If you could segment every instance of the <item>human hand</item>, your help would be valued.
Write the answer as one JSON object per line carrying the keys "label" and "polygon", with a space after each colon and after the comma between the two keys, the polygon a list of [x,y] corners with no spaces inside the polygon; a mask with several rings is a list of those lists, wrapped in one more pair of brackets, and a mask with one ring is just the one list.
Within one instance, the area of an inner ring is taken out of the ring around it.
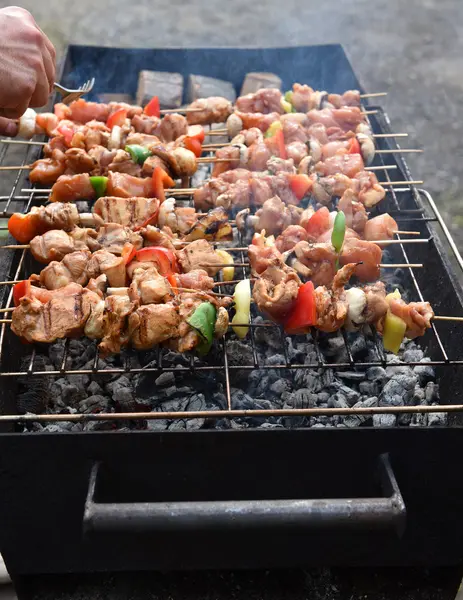
{"label": "human hand", "polygon": [[10,119],[18,119],[30,105],[36,107],[45,105],[52,90],[55,78],[55,66],[56,52],[51,42],[38,26],[30,13],[25,9],[12,6],[0,10],[0,30],[2,34],[0,38],[0,134],[11,136],[17,135],[18,125]]}

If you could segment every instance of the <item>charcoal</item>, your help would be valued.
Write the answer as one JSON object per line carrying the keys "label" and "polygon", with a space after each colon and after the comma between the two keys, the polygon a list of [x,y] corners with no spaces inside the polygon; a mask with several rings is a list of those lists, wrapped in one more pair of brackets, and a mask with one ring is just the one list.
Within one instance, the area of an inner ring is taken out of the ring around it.
{"label": "charcoal", "polygon": [[369,396],[377,396],[381,390],[381,386],[378,381],[364,381],[359,384],[359,390],[361,394]]}
{"label": "charcoal", "polygon": [[[110,373],[106,374],[98,372],[91,375],[91,379],[97,381],[101,385],[102,383],[109,382],[120,377],[120,373]],[[111,368],[107,361],[99,358],[97,362],[96,369],[99,371],[103,371],[107,369]],[[92,359],[86,363],[80,368],[87,370],[93,370],[94,366],[94,360]]]}
{"label": "charcoal", "polygon": [[95,381],[91,381],[87,388],[87,393],[90,395],[101,394],[105,393],[102,387]]}
{"label": "charcoal", "polygon": [[414,367],[413,372],[418,378],[420,385],[425,386],[429,382],[435,380],[435,373],[434,369],[431,365],[425,364],[431,361],[430,357],[426,357],[421,360],[422,364]]}
{"label": "charcoal", "polygon": [[175,376],[173,372],[167,371],[169,372],[164,372],[155,379],[155,385],[159,387],[162,387],[169,386],[175,383]]}
{"label": "charcoal", "polygon": [[383,383],[387,378],[388,377],[385,369],[381,367],[375,366],[369,368],[366,373],[367,377],[368,380],[372,381],[376,381],[380,383]]}
{"label": "charcoal", "polygon": [[277,398],[282,396],[284,392],[288,392],[291,388],[291,383],[288,381],[282,378],[280,378],[270,386],[270,392],[277,397]]}
{"label": "charcoal", "polygon": [[215,405],[216,405],[221,409],[226,409],[227,407],[227,400],[225,394],[221,393],[222,392],[218,392],[214,394],[213,393],[212,399]]}
{"label": "charcoal", "polygon": [[302,409],[314,407],[317,403],[318,396],[306,388],[300,388],[289,394],[286,400],[287,405],[292,408]]}
{"label": "charcoal", "polygon": [[417,383],[417,378],[410,369],[410,373],[399,373],[396,375],[386,383],[380,395],[379,406],[402,406],[412,399],[416,383]]}
{"label": "charcoal", "polygon": [[[280,331],[277,327],[257,327],[254,331],[254,336],[257,343],[265,345],[266,349],[268,347],[276,349],[280,349],[283,343],[282,338]],[[254,319],[254,324],[259,324],[265,320],[259,316]]]}
{"label": "charcoal", "polygon": [[55,380],[51,386],[50,393],[54,401],[61,399],[65,399],[67,403],[72,403],[88,396],[85,388],[79,388],[76,384],[72,384],[65,378],[60,378]]}
{"label": "charcoal", "polygon": [[354,383],[362,381],[365,379],[365,373],[363,372],[351,371],[339,371],[337,375],[338,375],[339,378],[354,382]]}
{"label": "charcoal", "polygon": [[238,388],[231,388],[231,395],[232,407],[237,410],[242,410],[254,408],[254,401],[252,397],[251,397],[242,390]]}
{"label": "charcoal", "polygon": [[349,346],[352,355],[357,361],[362,359],[362,358],[367,356],[368,350],[367,341],[363,335],[356,335],[356,336]]}
{"label": "charcoal", "polygon": [[262,397],[266,396],[271,385],[280,378],[281,373],[277,372],[273,370],[267,370],[264,374],[263,378],[259,382],[256,388],[254,395],[258,397]]}
{"label": "charcoal", "polygon": [[426,403],[431,404],[439,401],[439,388],[438,384],[431,382],[426,383],[425,394]]}
{"label": "charcoal", "polygon": [[59,340],[59,341],[50,345],[49,350],[49,358],[56,370],[59,370],[61,367],[63,358],[64,350],[64,340]]}
{"label": "charcoal", "polygon": [[162,431],[167,429],[169,425],[169,421],[165,419],[149,419],[147,422],[147,430],[152,431]]}
{"label": "charcoal", "polygon": [[168,398],[173,396],[177,393],[177,389],[175,385],[165,388],[163,391],[166,397],[168,397]]}
{"label": "charcoal", "polygon": [[170,423],[169,428],[168,426],[169,431],[178,431],[185,430],[186,428],[186,421],[182,420],[175,420]]}
{"label": "charcoal", "polygon": [[[424,354],[421,348],[417,347],[410,347],[411,343],[404,352],[402,358],[404,362],[419,362],[423,361]],[[429,360],[431,359],[426,359]]]}
{"label": "charcoal", "polygon": [[429,415],[420,413],[418,414],[413,414],[412,417],[410,424],[410,427],[426,427],[428,423],[428,416]]}
{"label": "charcoal", "polygon": [[394,378],[400,375],[411,376],[413,377],[413,369],[406,365],[396,365],[396,360],[390,362],[390,364],[386,369],[386,374],[388,378]]}
{"label": "charcoal", "polygon": [[395,427],[397,423],[397,416],[392,414],[374,414],[373,417],[373,427]]}
{"label": "charcoal", "polygon": [[320,404],[326,403],[326,406],[328,402],[331,395],[327,392],[322,391],[317,394],[317,404],[322,405]]}
{"label": "charcoal", "polygon": [[321,350],[324,356],[328,358],[332,358],[334,362],[348,362],[348,355],[346,346],[343,338],[341,335],[337,335],[327,338],[320,337],[321,346]]}
{"label": "charcoal", "polygon": [[[236,340],[232,340],[227,343],[227,357],[229,366],[250,366],[254,364],[252,349],[249,344]],[[230,379],[232,384],[237,385],[245,385],[251,371],[244,369],[230,369]]]}
{"label": "charcoal", "polygon": [[[348,415],[343,417],[343,421],[346,426],[350,428],[359,426],[372,420],[373,415],[363,414],[357,415]],[[378,406],[378,397],[371,397],[360,401],[356,403],[353,407],[354,409],[361,408],[370,407],[374,407]]]}
{"label": "charcoal", "polygon": [[61,421],[58,423],[53,423],[49,424],[42,429],[42,432],[47,433],[68,433],[79,432],[83,430],[83,425],[80,423],[75,423],[67,421]]}
{"label": "charcoal", "polygon": [[446,426],[448,423],[448,415],[444,413],[428,413],[428,426],[433,427],[439,427]]}
{"label": "charcoal", "polygon": [[233,102],[236,98],[236,94],[234,86],[230,82],[223,80],[206,76],[190,74],[188,78],[187,98],[187,102],[192,102],[199,98],[205,98],[213,96],[218,96],[223,97]]}
{"label": "charcoal", "polygon": [[425,402],[425,390],[420,387],[420,386],[416,385],[413,394],[410,404],[413,405],[417,405],[424,404]]}
{"label": "charcoal", "polygon": [[325,428],[325,425],[321,423],[317,422],[310,426],[313,428]]}
{"label": "charcoal", "polygon": [[241,96],[251,93],[254,93],[263,88],[275,88],[281,90],[282,84],[281,78],[276,74],[269,72],[248,72],[246,75],[241,88],[240,95]]}
{"label": "charcoal", "polygon": [[409,426],[411,422],[412,418],[412,415],[408,413],[404,413],[399,415],[398,416],[398,424],[401,426]]}
{"label": "charcoal", "polygon": [[179,73],[175,73],[145,70],[141,70],[139,74],[136,98],[136,104],[143,106],[147,104],[153,96],[158,96],[160,103],[163,108],[177,108],[181,106],[183,95],[183,76]]}
{"label": "charcoal", "polygon": [[328,407],[331,408],[349,408],[350,404],[347,399],[345,395],[339,392],[332,395],[328,401]]}
{"label": "charcoal", "polygon": [[95,395],[89,397],[82,400],[78,403],[78,409],[80,413],[110,412],[110,400],[108,397],[100,395]]}
{"label": "charcoal", "polygon": [[282,365],[286,364],[286,362],[285,357],[281,354],[272,354],[266,359],[265,364],[268,365]]}
{"label": "charcoal", "polygon": [[332,385],[335,380],[335,374],[333,370],[331,369],[319,369],[318,373],[319,373],[322,388],[327,388]]}
{"label": "charcoal", "polygon": [[336,380],[334,380],[330,386],[330,390],[334,393],[340,392],[346,399],[349,405],[349,406],[353,406],[360,398],[360,393],[353,389],[343,384]]}
{"label": "charcoal", "polygon": [[185,410],[188,404],[189,400],[188,398],[171,398],[162,402],[158,407],[159,412],[181,412]]}
{"label": "charcoal", "polygon": [[319,374],[309,369],[300,369],[295,372],[294,381],[296,387],[300,387],[308,389],[312,393],[320,392],[323,386],[323,383]]}
{"label": "charcoal", "polygon": [[83,431],[87,432],[98,431],[106,431],[115,430],[115,423],[110,421],[92,421],[85,423],[83,427]]}
{"label": "charcoal", "polygon": [[[19,382],[25,389],[18,394],[17,401],[17,405],[19,413],[42,413],[47,407],[51,398],[50,390],[51,386],[51,379],[47,376],[38,375],[40,376],[25,376],[18,379]],[[36,355],[34,362],[34,370],[39,371],[44,371],[50,369],[50,363],[48,359],[42,355]],[[21,363],[21,371],[27,369],[30,363],[30,357],[26,357]]]}

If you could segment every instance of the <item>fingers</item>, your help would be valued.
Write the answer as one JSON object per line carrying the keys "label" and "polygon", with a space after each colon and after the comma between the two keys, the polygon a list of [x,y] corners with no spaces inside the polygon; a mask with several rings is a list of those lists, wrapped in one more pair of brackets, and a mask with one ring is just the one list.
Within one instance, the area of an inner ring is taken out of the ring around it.
{"label": "fingers", "polygon": [[48,83],[48,91],[49,95],[53,90],[53,86],[55,81],[55,64],[54,59],[51,54],[47,46],[44,46],[43,52],[42,52],[44,68]]}
{"label": "fingers", "polygon": [[10,137],[15,137],[18,133],[18,124],[11,120],[4,118],[0,117],[0,135],[4,135]]}
{"label": "fingers", "polygon": [[44,63],[37,70],[37,79],[35,89],[29,101],[28,106],[33,107],[39,107],[43,106],[48,103],[50,85],[46,73]]}

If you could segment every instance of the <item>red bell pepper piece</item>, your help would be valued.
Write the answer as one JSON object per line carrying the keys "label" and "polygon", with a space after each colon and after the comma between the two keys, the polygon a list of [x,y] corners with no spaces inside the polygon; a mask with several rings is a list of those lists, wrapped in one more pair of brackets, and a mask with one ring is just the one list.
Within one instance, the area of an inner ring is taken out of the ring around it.
{"label": "red bell pepper piece", "polygon": [[167,275],[175,272],[179,272],[177,261],[174,252],[164,247],[150,246],[138,250],[136,254],[136,260],[140,262],[152,262],[156,263],[158,270],[161,275]]}
{"label": "red bell pepper piece", "polygon": [[74,131],[70,126],[63,124],[64,125],[59,125],[57,128],[58,133],[63,136],[66,145],[70,148],[74,134]]}
{"label": "red bell pepper piece", "polygon": [[183,141],[183,147],[189,150],[198,158],[201,156],[202,152],[202,147],[201,142],[197,139],[196,138],[187,136]]}
{"label": "red bell pepper piece", "polygon": [[154,96],[148,103],[145,107],[144,110],[144,114],[151,117],[160,117],[160,102],[158,97]]}
{"label": "red bell pepper piece", "polygon": [[127,117],[127,110],[122,108],[115,111],[109,116],[106,124],[108,128],[112,130],[114,126],[123,126]]}
{"label": "red bell pepper piece", "polygon": [[350,144],[348,148],[348,153],[351,154],[361,154],[361,150],[360,145],[356,137],[352,137],[350,141]]}
{"label": "red bell pepper piece", "polygon": [[331,228],[330,217],[330,213],[327,207],[322,207],[315,212],[310,218],[308,222],[305,224],[305,228],[310,237],[312,241],[316,241],[320,236]]}
{"label": "red bell pepper piece", "polygon": [[134,258],[136,254],[137,251],[134,245],[130,243],[125,243],[122,249],[121,256],[123,258],[124,262],[125,265],[129,264]]}
{"label": "red bell pepper piece", "polygon": [[289,174],[288,178],[290,185],[292,191],[298,200],[300,200],[311,190],[313,183],[311,179],[307,175],[301,174]]}
{"label": "red bell pepper piece", "polygon": [[168,274],[167,274],[166,278],[171,286],[174,293],[174,294],[178,294],[178,289],[177,280],[174,274],[172,273]]}
{"label": "red bell pepper piece", "polygon": [[20,282],[14,285],[13,290],[13,297],[14,305],[17,306],[19,305],[21,298],[27,295],[30,295],[31,291],[31,283],[29,279]]}
{"label": "red bell pepper piece", "polygon": [[161,204],[165,199],[165,194],[164,189],[169,187],[173,187],[175,183],[165,171],[165,170],[158,166],[154,169],[152,177],[153,185],[153,195],[160,200]]}
{"label": "red bell pepper piece", "polygon": [[35,215],[30,213],[25,215],[20,213],[15,213],[8,219],[8,229],[10,233],[16,240],[22,244],[29,243],[39,232],[37,225],[38,225]]}
{"label": "red bell pepper piece", "polygon": [[283,159],[287,159],[287,154],[284,137],[283,131],[282,129],[278,129],[273,137],[276,143],[278,150],[279,157]]}
{"label": "red bell pepper piece", "polygon": [[315,325],[317,316],[316,310],[316,306],[313,283],[310,280],[299,288],[295,306],[291,314],[285,324],[285,331],[295,331],[305,329],[308,327]]}
{"label": "red bell pepper piece", "polygon": [[140,225],[136,227],[134,227],[133,231],[138,231],[143,228],[147,227],[147,226],[152,224],[156,224],[158,218],[159,210],[159,206],[158,209],[151,215]]}
{"label": "red bell pepper piece", "polygon": [[192,125],[188,127],[188,134],[187,132],[188,137],[196,139],[202,144],[203,144],[205,137],[205,133],[204,128],[200,125]]}

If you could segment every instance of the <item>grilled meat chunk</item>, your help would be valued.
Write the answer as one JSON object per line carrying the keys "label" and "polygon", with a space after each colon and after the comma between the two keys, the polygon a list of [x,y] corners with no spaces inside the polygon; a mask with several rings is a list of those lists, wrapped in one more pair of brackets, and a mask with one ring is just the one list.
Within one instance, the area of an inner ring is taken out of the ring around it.
{"label": "grilled meat chunk", "polygon": [[204,269],[209,275],[214,276],[220,268],[213,265],[223,264],[223,259],[217,254],[206,240],[199,239],[194,241],[177,253],[177,256],[182,268],[185,273],[197,269]]}
{"label": "grilled meat chunk", "polygon": [[172,302],[164,304],[150,304],[138,307],[129,317],[129,334],[133,347],[140,350],[145,350],[174,338],[178,338],[178,328],[180,323],[179,308]]}
{"label": "grilled meat chunk", "polygon": [[38,279],[41,285],[50,290],[62,288],[73,282],[85,286],[89,279],[87,269],[87,265],[91,255],[89,250],[84,249],[72,252],[64,256],[60,262],[56,261],[50,262],[41,272],[39,276],[31,276],[32,281]]}
{"label": "grilled meat chunk", "polygon": [[15,334],[29,342],[39,342],[50,343],[58,339],[77,336],[83,333],[86,322],[93,309],[100,301],[100,296],[76,284],[71,284],[63,288],[49,292],[49,299],[43,303],[35,297],[24,296],[12,314],[12,330]]}
{"label": "grilled meat chunk", "polygon": [[336,273],[329,287],[323,286],[316,287],[314,291],[317,317],[316,326],[320,331],[331,332],[336,331],[341,328],[346,320],[348,313],[348,305],[346,293],[344,287],[357,269],[355,264],[347,264]]}
{"label": "grilled meat chunk", "polygon": [[259,310],[267,315],[273,320],[277,322],[283,322],[291,312],[295,305],[301,283],[295,271],[284,265],[282,266],[279,260],[275,260],[273,264],[270,264],[261,274],[255,283],[253,289],[253,298],[256,303]]}
{"label": "grilled meat chunk", "polygon": [[174,295],[170,284],[165,277],[161,276],[155,267],[151,266],[150,268],[146,269],[137,268],[133,273],[132,280],[129,291],[129,296],[133,301],[137,301],[141,304],[156,304],[165,303],[171,300]]}
{"label": "grilled meat chunk", "polygon": [[262,88],[256,92],[237,98],[236,103],[236,107],[237,111],[245,113],[261,113],[265,114],[274,113],[283,114],[284,110],[282,106],[282,94],[280,90],[273,88]]}
{"label": "grilled meat chunk", "polygon": [[94,213],[98,215],[107,223],[115,223],[135,229],[145,223],[151,218],[155,218],[159,211],[160,204],[159,200],[155,198],[133,197],[122,197],[106,196],[98,199],[94,206]]}
{"label": "grilled meat chunk", "polygon": [[143,238],[139,233],[135,232],[129,227],[125,227],[117,223],[107,223],[99,228],[97,234],[97,239],[99,246],[105,249],[112,254],[121,255],[123,247],[128,243],[132,244],[138,251],[143,245]]}
{"label": "grilled meat chunk", "polygon": [[106,297],[105,302],[102,325],[102,340],[98,347],[101,355],[104,356],[115,353],[119,353],[123,347],[127,345],[130,339],[130,331],[129,318],[137,306],[131,301],[128,295],[111,295]]}
{"label": "grilled meat chunk", "polygon": [[62,260],[65,255],[80,249],[85,249],[87,248],[91,250],[98,249],[99,245],[96,241],[97,231],[90,229],[84,229],[76,228],[68,233],[62,230],[51,230],[33,238],[30,243],[31,252],[36,260],[47,265],[50,261],[57,260]]}
{"label": "grilled meat chunk", "polygon": [[197,111],[187,113],[187,120],[189,125],[199,124],[200,125],[225,122],[229,116],[233,111],[233,106],[231,102],[225,98],[219,97],[210,97],[196,100],[190,104],[190,109],[202,109]]}
{"label": "grilled meat chunk", "polygon": [[95,195],[95,192],[90,182],[90,176],[86,173],[82,174],[74,175],[63,175],[57,179],[52,188],[52,191],[50,197],[50,202],[73,202],[80,199],[94,199]]}
{"label": "grilled meat chunk", "polygon": [[126,269],[125,260],[121,257],[116,256],[104,248],[93,253],[90,258],[87,265],[87,271],[90,278],[96,278],[101,274],[106,275],[108,282],[111,287],[120,287],[125,286],[126,280]]}

